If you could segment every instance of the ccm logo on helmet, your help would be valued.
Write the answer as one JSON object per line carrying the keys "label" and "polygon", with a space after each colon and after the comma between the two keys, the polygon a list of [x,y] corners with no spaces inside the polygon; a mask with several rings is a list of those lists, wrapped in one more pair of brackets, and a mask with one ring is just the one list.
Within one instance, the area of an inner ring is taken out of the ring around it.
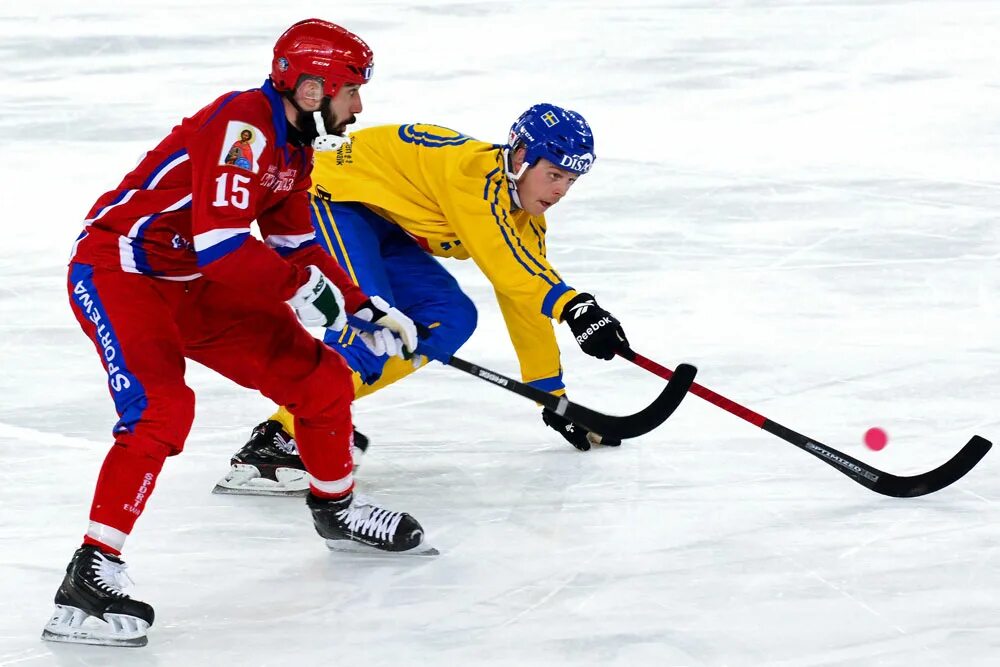
{"label": "ccm logo on helmet", "polygon": [[588,152],[584,154],[576,156],[566,155],[560,159],[559,166],[566,169],[580,173],[585,173],[589,171],[594,160],[594,156]]}

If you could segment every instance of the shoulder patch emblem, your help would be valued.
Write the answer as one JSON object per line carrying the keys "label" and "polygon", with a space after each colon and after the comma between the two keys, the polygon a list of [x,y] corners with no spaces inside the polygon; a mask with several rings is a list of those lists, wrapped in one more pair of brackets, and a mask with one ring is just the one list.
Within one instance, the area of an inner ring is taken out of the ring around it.
{"label": "shoulder patch emblem", "polygon": [[267,144],[266,136],[256,127],[247,123],[233,120],[228,123],[219,163],[221,165],[231,165],[257,174],[259,170],[258,160]]}

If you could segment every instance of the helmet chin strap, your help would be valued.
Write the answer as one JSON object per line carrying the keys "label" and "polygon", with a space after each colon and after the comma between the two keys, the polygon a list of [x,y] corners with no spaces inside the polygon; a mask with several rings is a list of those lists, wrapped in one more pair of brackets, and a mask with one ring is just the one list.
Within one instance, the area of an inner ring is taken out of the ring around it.
{"label": "helmet chin strap", "polygon": [[[318,152],[327,151],[334,151],[349,140],[346,136],[339,135],[328,133],[322,111],[316,111],[312,114],[316,127],[317,136],[312,141],[312,146],[314,150]],[[329,98],[324,99],[329,101]]]}
{"label": "helmet chin strap", "polygon": [[510,197],[514,206],[519,209],[522,207],[517,189],[518,182],[529,166],[526,161],[522,163],[520,168],[515,174],[512,170],[512,161],[513,151],[511,147],[504,147],[504,155],[505,173],[508,179]]}
{"label": "helmet chin strap", "polygon": [[328,151],[337,150],[340,146],[348,141],[347,137],[335,134],[328,128],[324,117],[329,110],[333,99],[329,96],[323,96],[319,109],[310,113],[299,105],[292,94],[288,92],[286,96],[298,112],[298,125],[300,130],[311,143],[314,150],[319,151]]}

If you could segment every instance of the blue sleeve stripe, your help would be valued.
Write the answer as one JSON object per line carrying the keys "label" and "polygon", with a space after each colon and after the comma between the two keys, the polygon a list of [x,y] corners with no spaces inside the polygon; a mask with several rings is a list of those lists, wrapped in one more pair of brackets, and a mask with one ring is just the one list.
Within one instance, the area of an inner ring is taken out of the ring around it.
{"label": "blue sleeve stripe", "polygon": [[100,219],[111,209],[125,202],[133,196],[138,190],[127,189],[119,191],[119,194],[108,204],[97,211],[93,218],[84,221],[87,225]]}
{"label": "blue sleeve stripe", "polygon": [[[494,220],[511,253],[518,262],[530,275],[539,277],[551,286],[543,302],[543,311],[548,317],[552,317],[551,310],[559,296],[569,289],[557,275],[555,282],[546,274],[549,270],[532,255],[524,245],[509,221],[507,211],[499,206],[499,195],[504,182],[498,167],[487,174],[484,190],[484,197],[489,203]],[[522,253],[538,270],[533,269],[522,257]],[[492,198],[489,191],[491,184],[493,188]],[[512,241],[512,237],[516,242],[517,248]],[[498,215],[498,209],[503,213]]]}
{"label": "blue sleeve stripe", "polygon": [[162,275],[163,272],[154,270],[148,260],[146,249],[146,232],[156,220],[164,214],[191,208],[191,195],[187,195],[176,203],[159,212],[142,219],[134,237],[129,245],[136,270],[140,273],[153,276]]}
{"label": "blue sleeve stripe", "polygon": [[486,183],[484,190],[484,197],[489,204],[495,222],[499,230],[511,253],[521,266],[532,276],[537,275],[522,259],[518,254],[508,234],[507,228],[501,220],[498,210],[499,198],[498,199],[499,187],[495,189],[492,201],[489,198],[489,187],[491,184],[491,176],[499,172],[499,169],[495,169],[487,176]]}
{"label": "blue sleeve stripe", "polygon": [[149,263],[145,247],[145,232],[154,221],[160,217],[161,213],[156,213],[145,218],[140,225],[136,233],[136,236],[131,240],[130,245],[135,267],[139,273],[150,275],[158,275],[158,272],[154,271]]}
{"label": "blue sleeve stripe", "polygon": [[518,262],[529,274],[533,276],[538,275],[535,271],[523,261],[516,251],[510,239],[507,231],[501,222],[500,217],[497,213],[497,206],[492,203],[490,205],[491,211],[499,229],[512,255]]}
{"label": "blue sleeve stripe", "polygon": [[483,199],[489,201],[489,187],[491,183],[491,179],[498,173],[499,173],[501,168],[497,167],[486,175],[486,182],[484,186]]}
{"label": "blue sleeve stripe", "polygon": [[[522,243],[519,235],[515,233],[507,218],[507,212],[503,211],[504,223],[508,229],[514,232],[514,237],[517,241],[518,245],[525,255],[538,269],[538,275],[544,279],[551,287],[557,284],[545,274],[551,271],[537,260],[529,250]],[[495,182],[494,201],[498,201],[500,189],[503,184],[503,178],[498,178]]]}
{"label": "blue sleeve stripe", "polygon": [[[518,245],[533,263],[538,264],[525,249],[518,236],[507,220],[507,211],[502,208],[502,218],[498,215],[499,203],[499,195],[503,181],[502,177],[491,181],[491,176],[498,173],[500,169],[494,169],[488,176],[484,194],[489,198],[489,186],[494,184],[492,200],[490,203],[491,211],[504,239],[515,258],[531,276],[540,275],[528,265],[521,257],[511,240],[511,236],[516,240]],[[543,279],[551,285],[550,281],[542,274]]]}
{"label": "blue sleeve stripe", "polygon": [[250,233],[241,233],[232,236],[218,243],[197,252],[197,263],[200,268],[223,257],[228,254],[236,250],[250,237]]}
{"label": "blue sleeve stripe", "polygon": [[551,288],[543,299],[542,312],[546,317],[554,318],[553,309],[559,298],[571,289],[566,283],[559,283]]}
{"label": "blue sleeve stripe", "polygon": [[539,254],[544,257],[546,254],[544,245],[543,240],[543,236],[532,222],[529,221],[528,225],[532,230],[535,234],[538,239]]}
{"label": "blue sleeve stripe", "polygon": [[186,148],[182,148],[167,157],[154,169],[143,183],[141,189],[149,189],[151,184],[156,181],[167,171],[175,166],[173,162],[187,153]]}
{"label": "blue sleeve stripe", "polygon": [[219,106],[203,124],[199,128],[199,130],[203,128],[213,120],[222,110],[226,106],[237,96],[247,91],[236,91],[229,94],[222,102]]}
{"label": "blue sleeve stripe", "polygon": [[557,376],[535,380],[527,383],[530,386],[546,392],[551,392],[566,389],[562,379],[562,372]]}
{"label": "blue sleeve stripe", "polygon": [[550,286],[555,284],[545,274],[547,270],[545,266],[538,261],[524,245],[521,240],[520,235],[518,235],[509,221],[507,211],[503,209],[503,221],[506,228],[510,229],[519,247],[527,257],[538,269],[537,275],[547,282]]}
{"label": "blue sleeve stripe", "polygon": [[278,246],[273,249],[282,257],[287,257],[297,252],[318,244],[316,240],[314,239],[303,243],[298,246],[294,247]]}

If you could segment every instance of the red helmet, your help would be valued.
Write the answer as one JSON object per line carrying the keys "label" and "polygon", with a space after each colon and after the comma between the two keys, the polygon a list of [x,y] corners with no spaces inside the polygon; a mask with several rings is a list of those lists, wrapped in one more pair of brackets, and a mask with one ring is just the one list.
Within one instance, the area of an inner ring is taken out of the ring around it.
{"label": "red helmet", "polygon": [[271,79],[276,90],[283,92],[293,90],[303,75],[322,78],[324,95],[333,96],[342,84],[364,84],[372,77],[373,55],[367,44],[353,33],[332,23],[318,19],[307,19],[293,25],[281,35],[274,46]]}

